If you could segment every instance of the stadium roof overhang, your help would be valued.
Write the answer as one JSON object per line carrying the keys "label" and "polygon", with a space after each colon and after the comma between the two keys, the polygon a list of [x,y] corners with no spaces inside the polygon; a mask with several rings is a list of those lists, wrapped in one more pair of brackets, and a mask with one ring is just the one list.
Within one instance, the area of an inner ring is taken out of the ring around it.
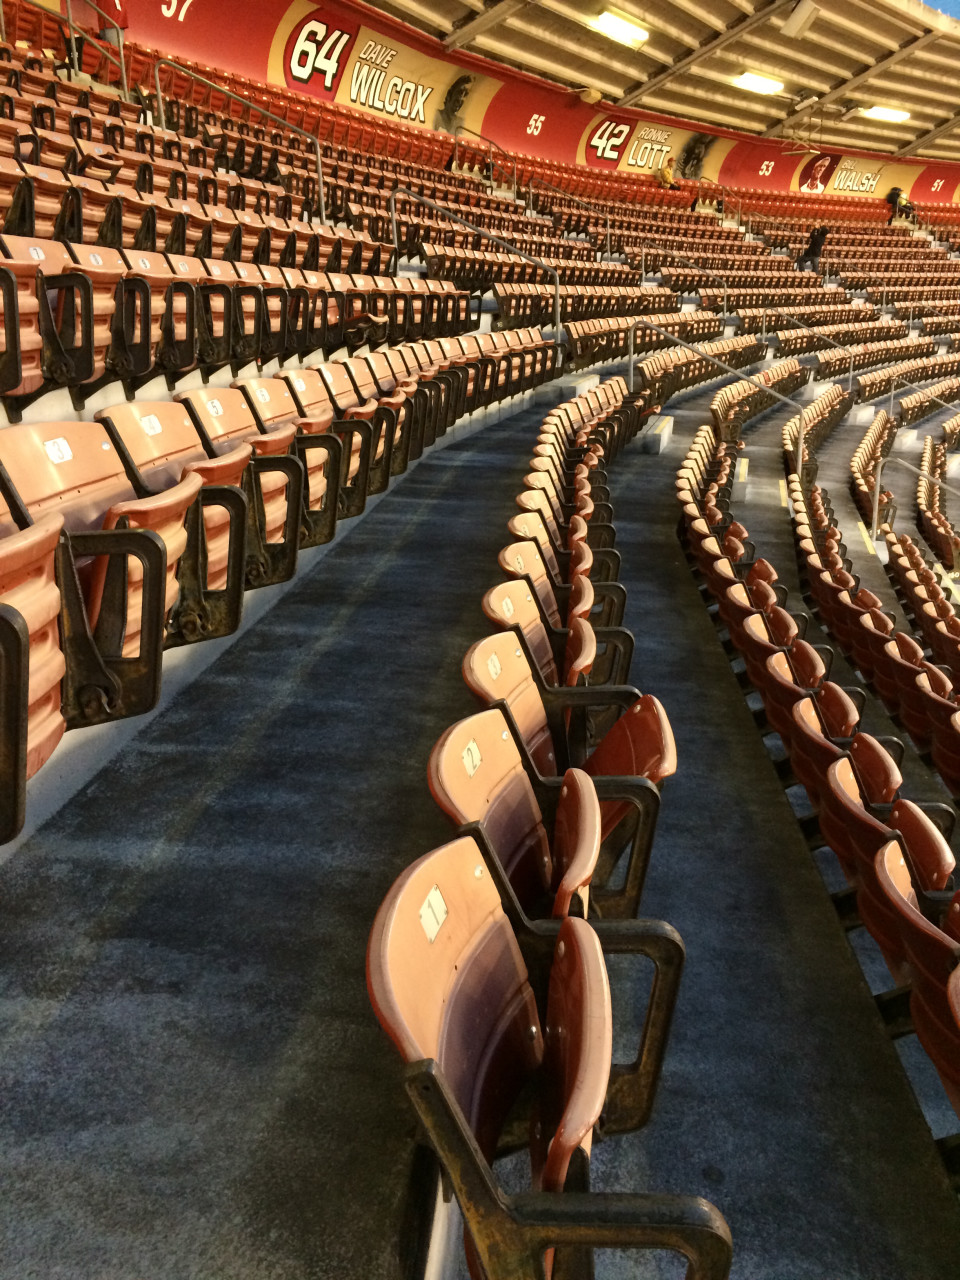
{"label": "stadium roof overhang", "polygon": [[[960,22],[914,0],[649,0],[399,0],[380,0],[377,7],[442,40],[447,49],[476,53],[574,88],[596,89],[611,106],[632,107],[771,137],[794,139],[811,146],[871,151],[936,160],[960,161]],[[620,43],[596,29],[595,21],[607,9],[650,33],[635,48]],[[783,90],[759,95],[734,83],[746,71],[783,83]],[[898,123],[866,117],[861,110],[873,106],[909,112],[909,119]]]}

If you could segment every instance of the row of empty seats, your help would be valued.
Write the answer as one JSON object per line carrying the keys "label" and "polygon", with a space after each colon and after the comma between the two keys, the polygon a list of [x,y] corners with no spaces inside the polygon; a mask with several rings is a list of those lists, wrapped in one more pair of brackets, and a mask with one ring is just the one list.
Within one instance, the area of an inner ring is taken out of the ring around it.
{"label": "row of empty seats", "polygon": [[191,387],[171,400],[122,400],[96,413],[96,420],[24,424],[0,431],[0,469],[5,527],[0,549],[8,657],[18,677],[8,682],[16,703],[6,722],[14,744],[3,779],[3,835],[7,840],[22,826],[26,780],[48,759],[65,730],[142,713],[159,697],[163,649],[229,634],[240,622],[244,591],[287,579],[295,573],[299,549],[331,540],[339,520],[360,514],[367,502],[465,414],[532,390],[558,372],[556,346],[533,330],[481,335],[447,350],[438,342],[401,344],[383,351],[262,376],[245,376],[227,386]]}
{"label": "row of empty seats", "polygon": [[[878,943],[896,982],[910,981],[910,1023],[897,1029],[915,1029],[941,1076],[948,1095],[960,1114],[960,983],[956,971],[960,933],[960,897],[953,894],[954,859],[947,842],[955,815],[943,805],[916,804],[900,794],[900,742],[874,739],[859,728],[865,692],[841,687],[830,680],[830,652],[806,639],[807,619],[787,612],[787,597],[773,565],[753,555],[747,528],[731,513],[732,483],[743,445],[739,440],[721,442],[712,427],[703,427],[697,434],[677,477],[677,495],[683,509],[682,534],[693,562],[718,608],[717,621],[745,663],[745,677],[761,695],[766,727],[780,736],[793,775],[805,787],[821,838],[834,851],[851,887],[837,896],[837,907],[848,926],[863,922]],[[788,458],[788,487],[804,577],[823,618],[830,617],[834,597],[815,586],[830,576],[825,565],[844,573],[842,551],[829,511],[821,508],[818,490],[806,491]],[[940,949],[937,967],[926,965],[931,937]],[[807,514],[811,497],[817,514]]]}
{"label": "row of empty seats", "polygon": [[[509,578],[486,593],[482,607],[497,632],[473,644],[463,660],[464,679],[487,709],[447,728],[430,754],[428,777],[431,793],[458,829],[454,841],[427,854],[402,872],[377,913],[367,949],[367,982],[373,1008],[407,1065],[405,1083],[423,1131],[460,1203],[468,1265],[479,1275],[542,1273],[556,1276],[591,1263],[594,1249],[676,1250],[701,1280],[721,1280],[729,1274],[731,1243],[726,1224],[714,1206],[693,1197],[631,1192],[611,1195],[589,1191],[590,1154],[595,1131],[610,1136],[640,1129],[651,1115],[679,981],[683,944],[668,923],[635,919],[663,783],[677,764],[667,715],[655,699],[623,684],[633,639],[617,625],[594,625],[593,618],[621,617],[624,600],[609,553],[602,573],[591,535],[604,525],[613,533],[609,469],[636,430],[639,416],[622,380],[616,379],[546,415],[499,562]],[[613,1063],[613,1018],[625,993],[607,980],[607,956],[630,955],[654,967],[637,1053],[631,1063]],[[491,1169],[496,1156],[528,1148],[531,1191],[507,1197]],[[621,890],[604,887],[621,858],[627,859]],[[600,649],[605,645],[619,655],[599,672]]]}

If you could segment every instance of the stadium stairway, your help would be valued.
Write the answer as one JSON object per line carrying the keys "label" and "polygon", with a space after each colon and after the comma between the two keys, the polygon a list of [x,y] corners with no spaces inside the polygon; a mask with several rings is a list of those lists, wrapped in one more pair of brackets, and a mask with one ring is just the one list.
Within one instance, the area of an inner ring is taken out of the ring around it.
{"label": "stadium stairway", "polygon": [[[499,576],[496,562],[542,410],[533,408],[427,457],[275,605],[0,868],[0,941],[4,954],[0,1236],[0,1280],[296,1280],[401,1278],[417,1243],[415,1132],[394,1054],[370,1012],[362,974],[367,935],[375,909],[397,872],[451,833],[426,788],[426,756],[442,730],[476,708],[459,675],[464,650],[486,631],[479,597]],[[674,439],[658,457],[633,448],[616,465],[615,511],[630,626],[637,638],[633,680],[665,703],[676,735],[681,767],[666,785],[642,911],[674,922],[687,942],[687,967],[653,1119],[644,1132],[598,1144],[592,1160],[596,1187],[697,1192],[716,1202],[731,1224],[737,1280],[949,1280],[960,1252],[960,1213],[916,1104],[676,539],[675,471],[714,389],[686,398],[675,415]],[[679,1279],[677,1262],[614,1254],[597,1276]],[[614,1008],[624,1008],[630,974],[613,964]],[[768,536],[751,504],[746,515],[759,545]],[[785,511],[769,507],[770,518],[790,538]],[[779,418],[770,414],[760,430],[779,440]]]}

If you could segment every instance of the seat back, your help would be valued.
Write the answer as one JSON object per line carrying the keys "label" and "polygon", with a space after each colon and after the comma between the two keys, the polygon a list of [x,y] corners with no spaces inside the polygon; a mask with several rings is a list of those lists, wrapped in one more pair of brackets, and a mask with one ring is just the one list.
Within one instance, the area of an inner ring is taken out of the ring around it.
{"label": "seat back", "polygon": [[910,1008],[916,1032],[948,1088],[955,1108],[960,1100],[960,1029],[956,1017],[956,973],[960,957],[960,902],[955,898],[948,909],[944,924],[953,934],[939,928],[924,917],[919,909],[902,848],[897,841],[888,841],[878,850],[875,860],[875,872],[878,889],[899,922],[901,937],[911,980]]}
{"label": "seat back", "polygon": [[522,737],[531,759],[541,776],[555,776],[558,770],[554,744],[543,702],[529,663],[515,636],[510,632],[499,632],[475,643],[465,655],[462,668],[465,681],[472,691],[488,704],[501,700],[506,703]]}
{"label": "seat back", "polygon": [[275,377],[253,377],[236,381],[232,385],[245,394],[263,423],[269,430],[271,426],[290,421],[297,416],[297,409],[289,386],[282,379]]}
{"label": "seat back", "polygon": [[860,786],[850,760],[844,757],[828,766],[824,789],[824,806],[821,815],[821,828],[825,837],[840,859],[849,875],[856,880],[871,866],[877,849],[890,839],[890,828],[873,816],[866,808]]}
{"label": "seat back", "polygon": [[549,638],[541,620],[540,614],[529,588],[525,582],[515,581],[501,584],[489,590],[483,598],[482,607],[487,617],[501,628],[518,630],[522,635],[532,659],[543,681],[549,685],[556,685],[560,679]]}
{"label": "seat back", "polygon": [[[431,852],[407,868],[395,882],[376,915],[367,950],[367,986],[376,1015],[408,1064],[431,1058],[437,1064],[484,1158],[491,1162],[506,1116],[527,1081],[544,1064],[557,1099],[542,1178],[545,1189],[561,1188],[570,1158],[579,1144],[587,1143],[605,1099],[612,1048],[610,997],[603,957],[593,929],[583,920],[568,917],[561,923],[547,1004],[551,1038],[557,1042],[545,1051],[537,1008],[517,942],[474,840],[463,838]],[[464,1187],[451,1169],[458,1192]]]}
{"label": "seat back", "polygon": [[901,836],[901,843],[904,847],[909,868],[914,881],[923,891],[942,891],[947,887],[956,864],[952,850],[940,830],[914,802],[900,797],[892,807],[887,824]]}
{"label": "seat back", "polygon": [[436,801],[456,823],[480,822],[524,910],[531,910],[546,890],[555,896],[551,912],[558,917],[567,914],[574,892],[584,897],[599,854],[600,828],[599,804],[591,781],[584,772],[572,768],[565,773],[556,814],[552,846],[545,830],[539,805],[502,711],[493,709],[473,715],[449,728],[432,750],[428,768],[429,786]]}
{"label": "seat back", "polygon": [[277,375],[278,379],[283,381],[294,395],[300,413],[307,418],[317,414],[328,418],[332,400],[327,388],[316,369],[310,368],[300,368],[288,373],[284,372]]}
{"label": "seat back", "polygon": [[407,1063],[433,1058],[444,1073],[454,1097],[488,1161],[492,1159],[503,1122],[517,1094],[542,1061],[543,1045],[537,1008],[517,942],[475,841],[464,837],[429,853],[408,867],[396,881],[377,913],[368,945],[367,982],[375,1013]]}
{"label": "seat back", "polygon": [[[35,521],[49,514],[59,514],[70,532],[88,531],[101,528],[104,515],[114,504],[135,497],[134,489],[124,470],[123,464],[102,426],[97,423],[55,422],[38,424],[20,424],[5,428],[0,439],[0,459],[25,507]],[[14,526],[9,517],[0,532],[13,532]]]}
{"label": "seat back", "polygon": [[498,557],[498,563],[503,570],[512,576],[530,580],[544,615],[552,627],[559,628],[564,625],[556,597],[537,544],[532,541],[518,541],[510,544],[502,549]]}
{"label": "seat back", "polygon": [[114,405],[97,416],[108,422],[126,449],[134,465],[150,483],[173,483],[179,479],[185,467],[193,463],[203,463],[207,457],[187,411],[182,405],[163,401],[141,401]]}

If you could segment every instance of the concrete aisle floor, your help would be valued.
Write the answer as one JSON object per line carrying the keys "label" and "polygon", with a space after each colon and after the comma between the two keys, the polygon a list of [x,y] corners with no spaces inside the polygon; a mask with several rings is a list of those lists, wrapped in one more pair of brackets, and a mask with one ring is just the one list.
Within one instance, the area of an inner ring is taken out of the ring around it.
{"label": "concrete aisle floor", "polygon": [[[702,1194],[715,1202],[728,1218],[733,1235],[735,1280],[955,1280],[960,1256],[960,1216],[925,1123],[816,868],[677,542],[673,475],[709,404],[710,393],[684,401],[669,451],[657,458],[630,454],[611,476],[628,599],[627,623],[637,634],[634,683],[662,698],[678,739],[679,771],[667,784],[641,913],[666,918],[680,930],[688,947],[687,969],[653,1120],[645,1132],[609,1141],[594,1150],[595,1186]],[[681,1277],[683,1267],[662,1257],[641,1264],[620,1254],[613,1271],[627,1277]],[[765,503],[747,502],[743,519],[766,555]],[[772,449],[780,424],[772,419],[762,443]],[[628,979],[621,968],[615,975],[614,996]],[[771,554],[779,566],[786,542]],[[777,511],[789,541],[785,510]]]}
{"label": "concrete aisle floor", "polygon": [[499,578],[496,561],[542,411],[529,411],[422,461],[309,575],[0,869],[0,1277],[4,1280],[385,1280],[400,1276],[413,1132],[396,1056],[369,1009],[364,980],[364,949],[375,910],[398,871],[452,831],[429,797],[425,768],[430,747],[451,721],[476,709],[458,670],[464,650],[486,630],[479,598]]}

